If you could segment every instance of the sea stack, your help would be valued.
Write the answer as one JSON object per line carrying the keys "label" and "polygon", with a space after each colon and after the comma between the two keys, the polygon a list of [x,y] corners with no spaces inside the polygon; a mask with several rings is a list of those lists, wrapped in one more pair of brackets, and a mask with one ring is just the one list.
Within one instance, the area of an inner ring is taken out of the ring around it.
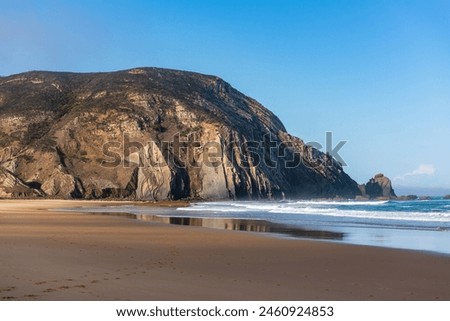
{"label": "sea stack", "polygon": [[364,185],[360,185],[360,189],[363,196],[372,199],[380,198],[389,199],[393,199],[397,198],[392,186],[391,180],[383,174],[379,173],[372,178]]}

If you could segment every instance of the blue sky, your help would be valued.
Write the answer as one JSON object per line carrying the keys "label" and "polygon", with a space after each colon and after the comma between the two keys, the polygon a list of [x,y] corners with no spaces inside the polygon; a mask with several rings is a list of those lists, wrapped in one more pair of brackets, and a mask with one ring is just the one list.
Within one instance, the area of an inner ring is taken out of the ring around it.
{"label": "blue sky", "polygon": [[309,141],[325,142],[325,133],[331,130],[335,142],[348,141],[339,152],[347,164],[346,170],[357,182],[364,182],[379,171],[394,179],[395,188],[402,190],[401,186],[450,189],[450,2],[433,0],[421,1],[385,1],[381,0],[351,1],[320,0],[300,1],[173,1],[6,1],[0,0],[0,76],[32,70],[85,71],[110,71],[142,66],[154,66],[195,71],[220,76],[244,93],[255,98],[277,114],[291,133]]}

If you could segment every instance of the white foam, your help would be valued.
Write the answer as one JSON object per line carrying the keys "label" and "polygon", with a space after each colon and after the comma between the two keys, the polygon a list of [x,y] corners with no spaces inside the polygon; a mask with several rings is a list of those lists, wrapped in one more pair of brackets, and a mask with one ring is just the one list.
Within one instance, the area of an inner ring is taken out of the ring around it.
{"label": "white foam", "polygon": [[387,200],[383,201],[299,201],[295,202],[295,204],[314,205],[325,205],[346,206],[356,206],[354,205],[365,206],[369,205],[371,206],[382,205],[390,202]]}
{"label": "white foam", "polygon": [[439,213],[417,212],[382,211],[369,211],[347,210],[328,209],[306,208],[301,209],[285,209],[271,210],[270,213],[308,215],[315,215],[350,218],[365,219],[410,221],[429,222],[450,222],[450,213]]}
{"label": "white foam", "polygon": [[390,201],[366,201],[362,202],[356,201],[308,201],[286,202],[256,202],[249,201],[245,202],[219,202],[197,203],[193,204],[189,207],[177,209],[182,211],[211,212],[225,213],[227,212],[248,214],[257,212],[261,215],[265,214],[306,215],[313,215],[335,217],[352,218],[360,220],[375,220],[425,222],[450,222],[450,212],[430,212],[408,211],[363,210],[358,206],[376,206],[388,203]]}

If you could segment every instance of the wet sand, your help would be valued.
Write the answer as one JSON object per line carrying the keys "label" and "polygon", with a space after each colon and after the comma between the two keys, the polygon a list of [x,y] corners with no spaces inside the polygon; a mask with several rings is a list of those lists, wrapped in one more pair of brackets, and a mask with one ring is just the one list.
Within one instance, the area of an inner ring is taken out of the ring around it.
{"label": "wet sand", "polygon": [[118,204],[110,202],[39,200],[0,200],[0,300],[450,300],[450,257],[417,252],[291,239],[281,239],[261,234],[209,229],[191,226],[180,226],[134,220],[123,217],[49,211],[47,209]]}

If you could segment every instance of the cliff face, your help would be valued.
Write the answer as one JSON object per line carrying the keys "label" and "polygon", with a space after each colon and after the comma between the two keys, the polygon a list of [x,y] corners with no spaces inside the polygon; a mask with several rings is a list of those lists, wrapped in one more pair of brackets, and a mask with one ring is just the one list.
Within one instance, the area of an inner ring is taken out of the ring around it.
{"label": "cliff face", "polygon": [[190,198],[209,199],[242,199],[294,197],[353,197],[359,193],[357,185],[332,158],[308,146],[301,140],[288,134],[279,119],[256,101],[244,95],[219,78],[188,72],[151,68],[143,68],[110,73],[78,74],[74,73],[32,72],[0,78],[0,197],[22,197],[37,196],[69,198],[102,198],[109,197],[153,200]]}

